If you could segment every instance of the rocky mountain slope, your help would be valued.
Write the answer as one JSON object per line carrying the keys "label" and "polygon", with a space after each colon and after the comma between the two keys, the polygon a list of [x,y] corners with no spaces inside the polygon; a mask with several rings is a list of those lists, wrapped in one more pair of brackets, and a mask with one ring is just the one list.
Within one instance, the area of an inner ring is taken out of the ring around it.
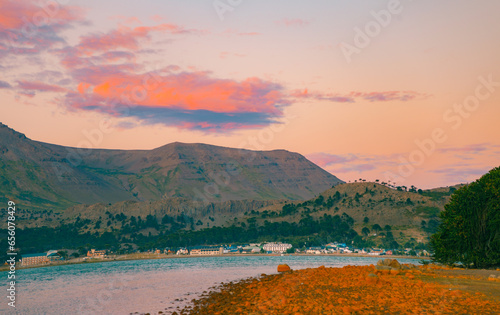
{"label": "rocky mountain slope", "polygon": [[16,200],[20,207],[29,207],[33,209],[63,209],[75,204],[114,203],[127,200],[144,201],[152,201],[175,197],[210,202],[251,199],[256,200],[286,199],[297,200],[307,199],[341,182],[338,178],[325,171],[299,154],[283,150],[265,151],[254,151],[221,147],[203,144],[172,143],[152,150],[124,150],[78,149],[34,141],[0,123],[0,188],[1,202],[8,198]]}

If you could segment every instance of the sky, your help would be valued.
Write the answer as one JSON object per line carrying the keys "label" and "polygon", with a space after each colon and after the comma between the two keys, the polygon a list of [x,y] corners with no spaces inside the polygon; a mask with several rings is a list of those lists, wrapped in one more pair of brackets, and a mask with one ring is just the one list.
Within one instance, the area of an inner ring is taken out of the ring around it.
{"label": "sky", "polygon": [[172,142],[201,143],[255,150],[283,149],[299,153],[346,182],[362,179],[382,181],[425,189],[471,182],[500,163],[500,2],[495,0],[478,2],[454,0],[324,1],[205,0],[201,1],[59,0],[14,1],[0,0],[0,121],[34,140],[73,147],[119,149],[152,149]]}

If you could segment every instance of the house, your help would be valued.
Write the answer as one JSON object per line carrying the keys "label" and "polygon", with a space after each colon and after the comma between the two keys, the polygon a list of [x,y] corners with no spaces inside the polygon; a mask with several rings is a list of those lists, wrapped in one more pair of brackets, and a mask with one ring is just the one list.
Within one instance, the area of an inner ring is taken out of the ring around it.
{"label": "house", "polygon": [[250,245],[248,246],[246,246],[242,247],[243,252],[250,253],[259,253],[261,251],[261,247],[260,246]]}
{"label": "house", "polygon": [[171,249],[167,247],[168,248],[165,248],[163,252],[165,253],[163,254],[174,254],[175,252],[171,250]]}
{"label": "house", "polygon": [[47,257],[50,262],[56,261],[63,260],[63,257],[55,250],[49,250],[47,253]]}
{"label": "house", "polygon": [[224,253],[238,253],[239,251],[239,250],[238,246],[232,245],[230,245],[230,246],[225,249],[224,248]]}
{"label": "house", "polygon": [[181,249],[177,250],[176,255],[188,255],[189,253],[189,251],[185,248],[179,248]]}
{"label": "house", "polygon": [[61,260],[64,258],[59,254],[58,254],[56,250],[51,250],[46,253],[38,253],[22,255],[21,264],[22,266],[26,266],[39,265],[48,264],[52,262]]}
{"label": "house", "polygon": [[366,252],[365,249],[354,249],[353,251],[354,253],[363,254],[367,254],[367,250]]}
{"label": "house", "polygon": [[269,252],[282,253],[286,251],[287,249],[292,248],[292,245],[291,244],[283,243],[268,243],[263,246],[264,251]]}
{"label": "house", "polygon": [[106,254],[106,250],[99,250],[91,249],[91,250],[87,252],[87,257],[90,258],[102,259],[105,258]]}
{"label": "house", "polygon": [[324,250],[320,247],[308,247],[310,248],[306,249],[306,254],[321,254]]}
{"label": "house", "polygon": [[198,247],[194,247],[190,249],[190,255],[222,255],[225,249],[221,246],[200,246]]}
{"label": "house", "polygon": [[21,265],[24,266],[39,265],[48,264],[49,260],[47,256],[47,253],[32,253],[34,254],[30,254],[22,255]]}
{"label": "house", "polygon": [[367,254],[370,255],[383,255],[384,253],[384,251],[382,249],[374,248]]}

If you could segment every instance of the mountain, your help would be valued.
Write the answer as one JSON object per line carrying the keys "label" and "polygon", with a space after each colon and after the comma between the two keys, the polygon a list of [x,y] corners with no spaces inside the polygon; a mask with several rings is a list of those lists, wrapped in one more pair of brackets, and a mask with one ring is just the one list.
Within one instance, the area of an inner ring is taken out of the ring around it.
{"label": "mountain", "polygon": [[176,197],[209,202],[252,199],[257,200],[287,199],[296,200],[308,199],[329,188],[343,182],[336,177],[325,171],[299,154],[283,150],[263,151],[255,151],[222,147],[204,144],[173,143],[151,150],[127,150],[81,149],[61,146],[30,140],[24,135],[0,123],[0,191],[1,195],[14,200],[22,207],[63,209],[75,204],[114,203],[127,200],[150,201]]}

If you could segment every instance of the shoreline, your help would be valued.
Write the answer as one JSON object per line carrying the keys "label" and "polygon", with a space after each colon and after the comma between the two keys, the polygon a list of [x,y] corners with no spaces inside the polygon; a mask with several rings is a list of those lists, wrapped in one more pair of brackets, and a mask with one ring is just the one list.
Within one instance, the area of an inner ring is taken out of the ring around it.
{"label": "shoreline", "polygon": [[[500,314],[500,270],[469,270],[445,267],[432,264],[417,266],[410,264],[400,264],[391,260],[388,269],[382,260],[375,266],[346,266],[339,268],[321,267],[292,270],[286,265],[278,265],[278,274],[264,275],[234,282],[225,282],[191,302],[184,308],[160,313],[176,315],[217,314],[281,314],[410,314],[420,313],[431,314]],[[390,294],[384,288],[390,288]]]}
{"label": "shoreline", "polygon": [[[348,257],[378,258],[381,259],[385,258],[398,259],[430,260],[430,257],[409,256],[397,255],[384,255],[380,256],[376,255],[360,254],[340,254],[336,253],[330,254],[264,254],[257,253],[251,254],[243,254],[240,253],[236,254],[210,255],[180,255],[170,254],[172,255],[164,254],[128,254],[113,256],[109,258],[99,259],[90,258],[84,260],[81,258],[74,259],[58,263],[53,263],[40,265],[22,266],[16,263],[16,270],[51,267],[69,265],[73,265],[94,263],[111,262],[121,261],[140,260],[169,259],[189,258],[212,257],[232,257],[255,256],[267,256],[265,257],[273,256],[277,257],[284,256],[325,256]],[[0,272],[5,272],[9,271],[9,265],[2,265],[0,268]]]}

